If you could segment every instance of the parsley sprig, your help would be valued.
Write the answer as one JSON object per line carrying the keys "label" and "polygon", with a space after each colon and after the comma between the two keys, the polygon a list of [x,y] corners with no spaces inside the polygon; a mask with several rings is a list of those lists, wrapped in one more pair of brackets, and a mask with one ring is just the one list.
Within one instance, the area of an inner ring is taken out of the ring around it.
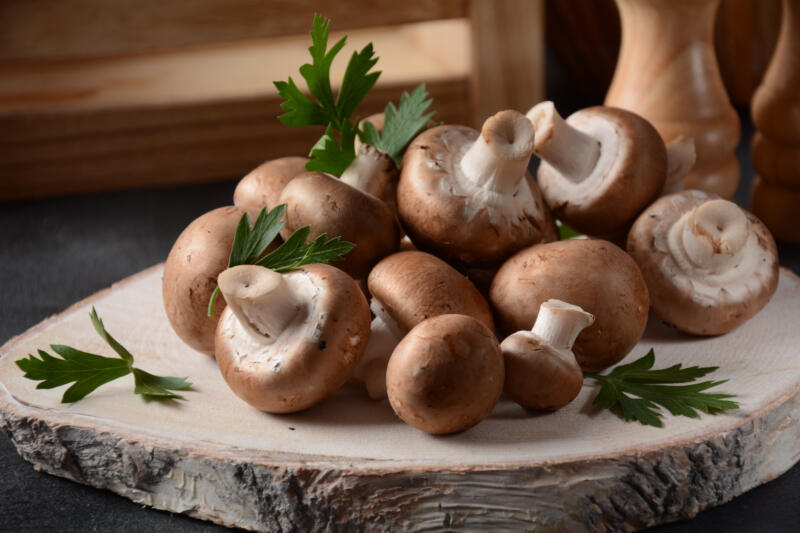
{"label": "parsley sprig", "polygon": [[[266,207],[262,209],[251,229],[250,219],[247,213],[243,214],[238,223],[228,263],[228,268],[240,265],[251,264],[262,266],[280,273],[287,272],[305,264],[316,263],[327,263],[343,260],[344,256],[355,247],[353,243],[341,240],[339,236],[328,239],[324,232],[306,245],[311,231],[309,226],[301,227],[276,249],[261,258],[267,248],[285,225],[284,216],[287,204],[282,204],[268,211]],[[215,303],[219,293],[219,287],[216,287],[209,301],[208,316],[212,316]]]}
{"label": "parsley sprig", "polygon": [[726,382],[728,380],[692,382],[718,369],[718,367],[700,367],[696,366],[683,368],[680,363],[667,368],[652,370],[656,358],[652,349],[645,356],[631,363],[615,367],[610,373],[606,375],[584,372],[584,376],[601,382],[602,386],[592,404],[613,411],[627,421],[635,420],[644,425],[663,427],[663,408],[676,416],[680,415],[695,418],[699,416],[698,411],[713,414],[740,407],[735,401],[729,400],[735,395],[703,392]]}
{"label": "parsley sprig", "polygon": [[330,77],[330,70],[333,60],[346,44],[347,37],[342,37],[328,50],[330,20],[315,13],[311,32],[312,46],[308,48],[313,62],[301,66],[299,70],[312,97],[303,93],[291,77],[286,81],[273,82],[284,101],[281,106],[286,112],[278,117],[285,125],[296,126],[318,125],[326,127],[326,132],[310,151],[311,160],[307,165],[307,169],[340,175],[355,157],[354,142],[358,129],[358,122],[351,119],[357,108],[378,80],[381,72],[372,70],[379,58],[375,57],[372,43],[367,44],[362,50],[353,53],[348,63],[338,94],[334,98]]}
{"label": "parsley sprig", "polygon": [[36,389],[49,389],[72,383],[62,396],[62,403],[73,403],[83,398],[104,384],[132,373],[135,381],[134,393],[142,395],[145,400],[168,400],[185,398],[171,391],[190,389],[191,385],[185,378],[156,376],[133,366],[134,360],[133,355],[108,333],[93,306],[90,316],[94,328],[104,340],[120,357],[107,357],[78,350],[69,346],[53,344],[50,348],[60,357],[55,357],[40,349],[38,350],[39,358],[31,354],[26,358],[15,361],[18,367],[25,373],[23,377],[40,382]]}

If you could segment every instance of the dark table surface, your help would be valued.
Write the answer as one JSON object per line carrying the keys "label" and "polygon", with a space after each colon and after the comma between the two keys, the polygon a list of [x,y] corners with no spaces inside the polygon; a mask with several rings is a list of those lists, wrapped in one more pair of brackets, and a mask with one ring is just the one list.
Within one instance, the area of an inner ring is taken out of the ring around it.
{"label": "dark table surface", "polygon": [[[0,205],[0,293],[4,297],[0,312],[0,343],[112,283],[164,259],[178,234],[192,219],[213,208],[231,202],[234,182],[178,188],[110,193]],[[0,435],[0,531],[214,531],[224,529],[213,524],[143,507],[117,495],[37,472],[17,455],[14,447],[5,435]],[[800,532],[800,468],[799,464],[782,476],[737,498],[729,503],[704,512],[691,520],[653,528],[653,532]],[[752,170],[747,149],[752,130],[744,115],[745,125],[739,154],[743,170],[743,180],[736,200],[745,206]],[[800,274],[800,247],[781,245],[781,264]]]}

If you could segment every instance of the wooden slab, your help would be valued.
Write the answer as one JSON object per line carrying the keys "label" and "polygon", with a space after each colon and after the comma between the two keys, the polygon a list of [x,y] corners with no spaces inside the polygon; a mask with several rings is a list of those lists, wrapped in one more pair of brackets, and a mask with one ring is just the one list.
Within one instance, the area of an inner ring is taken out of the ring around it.
{"label": "wooden slab", "polygon": [[[624,422],[608,412],[596,413],[589,405],[597,389],[588,386],[570,406],[552,415],[532,415],[503,398],[489,418],[471,430],[449,437],[431,437],[399,422],[386,402],[373,403],[357,387],[348,385],[323,404],[298,414],[278,416],[261,413],[239,400],[222,382],[213,360],[184,346],[167,325],[160,297],[161,265],[125,280],[29,330],[0,349],[0,424],[23,456],[41,470],[118,493],[140,503],[233,526],[271,530],[369,529],[418,531],[443,528],[593,531],[635,529],[691,516],[783,473],[800,458],[800,330],[800,278],[783,269],[777,294],[760,315],[728,335],[710,339],[682,336],[653,320],[630,359],[655,346],[659,367],[679,362],[723,367],[710,377],[731,380],[721,389],[738,394],[742,409],[729,414],[691,419],[666,416],[664,430]],[[171,405],[146,403],[132,394],[133,383],[129,376],[107,385],[73,406],[58,403],[63,390],[36,390],[34,382],[22,378],[13,361],[51,343],[69,344],[92,352],[111,353],[93,331],[86,313],[95,305],[111,332],[133,351],[139,366],[154,373],[187,376],[196,385],[185,401]]]}

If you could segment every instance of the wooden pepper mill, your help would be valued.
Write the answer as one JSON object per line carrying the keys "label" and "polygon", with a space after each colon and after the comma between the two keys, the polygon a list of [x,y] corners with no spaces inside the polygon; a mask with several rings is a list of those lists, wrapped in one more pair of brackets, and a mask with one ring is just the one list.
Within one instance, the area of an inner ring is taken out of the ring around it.
{"label": "wooden pepper mill", "polygon": [[693,136],[697,154],[696,166],[687,178],[684,186],[714,192],[726,198],[732,198],[739,182],[739,165],[734,152],[739,140],[740,128],[738,116],[731,105],[720,75],[713,44],[713,29],[718,0],[615,0],[620,12],[622,27],[621,49],[611,86],[606,97],[606,105],[629,109],[650,120],[667,143],[680,135]]}
{"label": "wooden pepper mill", "polygon": [[764,221],[776,239],[800,244],[800,0],[783,0],[783,19],[778,44],[763,81],[753,97],[751,111],[757,131],[752,142],[752,153],[754,166],[758,174],[753,183],[751,202],[751,210]]}

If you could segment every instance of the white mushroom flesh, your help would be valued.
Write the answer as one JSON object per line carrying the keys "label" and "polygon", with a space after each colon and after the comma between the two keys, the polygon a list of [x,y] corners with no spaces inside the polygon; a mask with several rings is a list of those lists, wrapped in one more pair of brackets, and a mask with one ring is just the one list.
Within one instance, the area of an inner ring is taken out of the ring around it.
{"label": "white mushroom flesh", "polygon": [[354,377],[364,384],[370,397],[374,399],[380,399],[386,396],[385,374],[389,359],[396,345],[400,342],[407,332],[402,328],[386,310],[382,302],[376,298],[372,296],[370,307],[375,316],[370,325],[370,334],[365,351],[354,371]]}
{"label": "white mushroom flesh", "polygon": [[341,175],[341,181],[373,196],[380,198],[389,182],[390,174],[385,170],[393,164],[389,155],[369,145],[362,145],[356,157]]}

